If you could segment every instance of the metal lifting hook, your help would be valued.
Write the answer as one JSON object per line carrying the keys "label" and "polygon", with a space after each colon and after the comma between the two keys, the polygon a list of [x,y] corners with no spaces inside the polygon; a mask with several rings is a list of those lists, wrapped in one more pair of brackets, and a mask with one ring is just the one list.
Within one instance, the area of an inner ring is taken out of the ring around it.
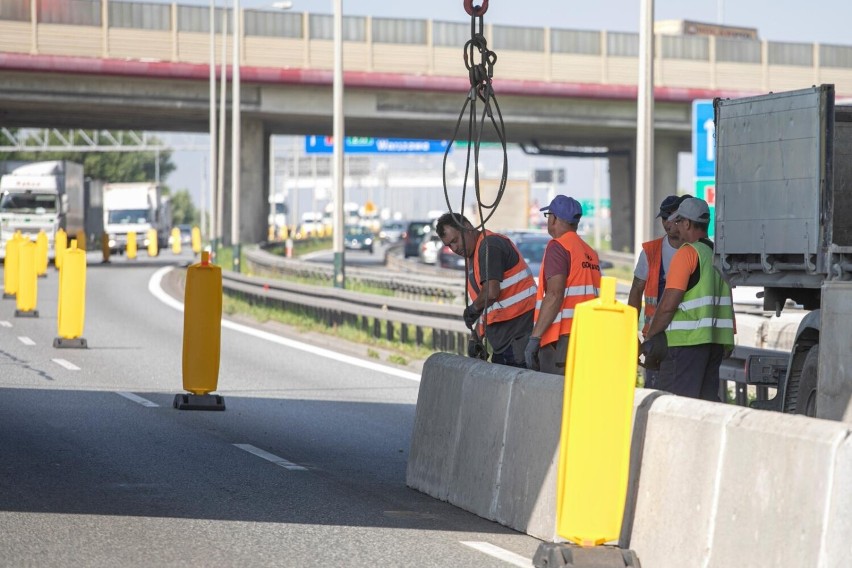
{"label": "metal lifting hook", "polygon": [[468,15],[476,17],[481,17],[486,13],[488,8],[489,0],[483,0],[481,5],[473,6],[473,0],[464,0],[464,8]]}

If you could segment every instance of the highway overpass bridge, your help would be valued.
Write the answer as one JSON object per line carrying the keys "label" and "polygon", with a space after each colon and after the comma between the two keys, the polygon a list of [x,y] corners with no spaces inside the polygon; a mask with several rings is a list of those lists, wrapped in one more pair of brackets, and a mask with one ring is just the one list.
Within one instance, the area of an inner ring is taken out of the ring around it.
{"label": "highway overpass bridge", "polygon": [[[61,127],[208,132],[209,13],[206,7],[109,0],[58,1],[47,4],[0,0],[0,125],[8,127]],[[498,56],[494,83],[510,142],[608,148],[614,248],[632,250],[633,230],[638,35],[613,32],[485,25],[485,34]],[[268,192],[269,137],[273,134],[332,134],[332,56],[331,15],[243,10],[241,44],[241,242],[253,242],[265,239]],[[450,136],[469,87],[461,50],[469,34],[469,24],[347,16],[344,47],[346,135],[445,139]],[[804,87],[817,83],[834,83],[840,96],[852,96],[852,47],[693,36],[655,36],[655,201],[676,190],[678,152],[690,150],[691,103],[694,99],[742,95]],[[232,40],[216,34],[217,65],[231,61]],[[226,194],[223,232],[227,242],[230,231],[230,199]],[[230,176],[230,160],[225,161],[226,178]]]}

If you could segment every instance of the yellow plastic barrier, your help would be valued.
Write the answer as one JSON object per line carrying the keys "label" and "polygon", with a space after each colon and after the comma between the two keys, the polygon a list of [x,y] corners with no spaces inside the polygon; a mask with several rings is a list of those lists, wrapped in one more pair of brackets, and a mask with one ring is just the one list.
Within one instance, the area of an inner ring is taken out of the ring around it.
{"label": "yellow plastic barrier", "polygon": [[285,225],[279,228],[278,237],[279,240],[284,241],[288,239],[290,235],[289,236],[289,231],[288,227]]}
{"label": "yellow plastic barrier", "polygon": [[111,250],[109,240],[109,235],[105,232],[101,234],[101,240],[102,262],[105,263],[110,263],[110,258]]}
{"label": "yellow plastic barrier", "polygon": [[181,253],[181,232],[179,228],[176,227],[171,230],[171,248],[173,253],[177,255]]}
{"label": "yellow plastic barrier", "polygon": [[147,242],[147,252],[149,257],[157,257],[159,252],[158,247],[158,237],[156,229],[149,229],[146,234]]}
{"label": "yellow plastic barrier", "polygon": [[67,248],[67,234],[61,227],[55,232],[54,243],[54,264],[57,270],[61,270],[63,255]]}
{"label": "yellow plastic barrier", "polygon": [[194,254],[199,254],[201,251],[201,235],[199,227],[194,226],[191,231],[191,247]]}
{"label": "yellow plastic barrier", "polygon": [[23,239],[19,232],[15,232],[12,237],[7,242],[5,248],[4,271],[4,297],[10,298],[15,296],[17,292],[19,283],[19,257]]}
{"label": "yellow plastic barrier", "polygon": [[601,294],[599,298],[582,303],[575,307],[567,358],[557,488],[557,532],[561,537],[583,546],[592,546],[619,539],[628,481],[631,425],[637,364],[637,314],[635,309],[615,300],[615,277],[603,277],[601,283]]}
{"label": "yellow plastic barrier", "polygon": [[77,248],[80,250],[87,251],[87,236],[84,230],[80,229],[76,232],[75,236],[77,243]]}
{"label": "yellow plastic barrier", "polygon": [[46,276],[48,263],[48,238],[46,234],[43,230],[40,230],[36,239],[36,271],[37,277],[41,277]]}
{"label": "yellow plastic barrier", "polygon": [[85,310],[86,264],[86,252],[77,248],[76,240],[72,240],[70,248],[63,253],[63,265],[60,272],[58,302],[58,336],[54,341],[53,347],[87,347],[86,340],[82,338]]}
{"label": "yellow plastic barrier", "polygon": [[196,395],[204,395],[216,390],[218,380],[220,357],[222,300],[222,276],[221,267],[210,263],[208,251],[201,253],[201,262],[190,266],[187,270],[185,287],[182,367],[183,389]]}
{"label": "yellow plastic barrier", "polygon": [[36,265],[37,245],[28,239],[22,239],[19,246],[18,259],[18,283],[16,297],[16,317],[29,316],[38,317],[38,311],[36,310],[37,300],[37,282]]}
{"label": "yellow plastic barrier", "polygon": [[135,259],[137,256],[137,237],[136,232],[132,231],[127,233],[126,240],[126,255],[128,259]]}

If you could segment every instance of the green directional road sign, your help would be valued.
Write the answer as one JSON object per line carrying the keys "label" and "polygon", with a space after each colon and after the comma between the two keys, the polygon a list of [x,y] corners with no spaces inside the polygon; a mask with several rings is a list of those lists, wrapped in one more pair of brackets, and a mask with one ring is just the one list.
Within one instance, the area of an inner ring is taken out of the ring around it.
{"label": "green directional road sign", "polygon": [[[586,217],[593,216],[596,210],[595,203],[595,199],[578,199],[581,205],[583,210],[583,216]],[[602,209],[610,209],[610,198],[603,198],[599,200]]]}
{"label": "green directional road sign", "polygon": [[695,183],[694,196],[704,200],[708,203],[710,214],[710,223],[708,227],[708,236],[712,239],[715,233],[715,178],[696,178]]}

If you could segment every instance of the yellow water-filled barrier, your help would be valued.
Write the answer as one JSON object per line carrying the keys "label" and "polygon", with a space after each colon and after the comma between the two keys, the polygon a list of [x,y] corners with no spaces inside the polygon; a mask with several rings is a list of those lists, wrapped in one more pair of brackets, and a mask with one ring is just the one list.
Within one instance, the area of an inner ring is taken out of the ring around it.
{"label": "yellow water-filled barrier", "polygon": [[18,287],[19,254],[23,239],[19,232],[15,232],[11,238],[6,243],[5,247],[4,270],[4,298],[11,298],[15,297]]}
{"label": "yellow water-filled barrier", "polygon": [[62,266],[63,255],[67,248],[67,233],[60,227],[56,232],[54,238],[54,264],[57,270],[61,270]]}
{"label": "yellow water-filled barrier", "polygon": [[136,232],[132,231],[127,233],[126,238],[126,255],[128,259],[135,259],[137,256],[137,237]]}
{"label": "yellow water-filled barrier", "polygon": [[16,296],[16,317],[38,317],[37,304],[37,276],[36,272],[37,250],[36,244],[28,239],[22,239],[19,246],[18,263],[18,284]]}
{"label": "yellow water-filled barrier", "polygon": [[77,242],[77,248],[80,250],[87,251],[87,235],[83,229],[79,229],[75,234],[75,238]]}
{"label": "yellow water-filled barrier", "polygon": [[194,254],[199,254],[201,251],[201,233],[198,227],[194,226],[191,231],[191,247]]}
{"label": "yellow water-filled barrier", "polygon": [[101,234],[101,245],[102,259],[102,263],[109,263],[111,251],[109,235],[105,232]]}
{"label": "yellow water-filled barrier", "polygon": [[147,246],[147,252],[149,257],[154,257],[158,256],[159,252],[158,245],[158,237],[156,229],[149,229],[146,234]]}
{"label": "yellow water-filled barrier", "polygon": [[600,297],[580,304],[575,307],[567,357],[557,487],[557,533],[562,537],[581,546],[592,546],[619,539],[628,482],[631,423],[637,368],[637,314],[635,309],[615,300],[615,277],[603,277]]}
{"label": "yellow water-filled barrier", "polygon": [[37,277],[46,277],[48,264],[48,238],[46,233],[41,229],[37,235],[35,243],[36,245],[36,271]]}
{"label": "yellow water-filled barrier", "polygon": [[205,251],[201,255],[201,262],[190,266],[187,270],[185,287],[182,367],[183,389],[192,394],[177,394],[174,401],[174,407],[183,410],[225,410],[223,396],[209,394],[217,389],[220,359],[222,301],[222,276],[221,267],[210,263],[209,252]]}
{"label": "yellow water-filled barrier", "polygon": [[176,227],[171,230],[171,248],[173,253],[177,255],[181,253],[181,233],[179,228]]}
{"label": "yellow water-filled barrier", "polygon": [[58,322],[58,336],[54,340],[53,347],[58,348],[87,348],[87,342],[82,336],[84,323],[85,307],[86,267],[86,251],[77,248],[76,240],[71,240],[71,246],[63,254],[63,263],[59,279],[58,310],[57,318]]}

